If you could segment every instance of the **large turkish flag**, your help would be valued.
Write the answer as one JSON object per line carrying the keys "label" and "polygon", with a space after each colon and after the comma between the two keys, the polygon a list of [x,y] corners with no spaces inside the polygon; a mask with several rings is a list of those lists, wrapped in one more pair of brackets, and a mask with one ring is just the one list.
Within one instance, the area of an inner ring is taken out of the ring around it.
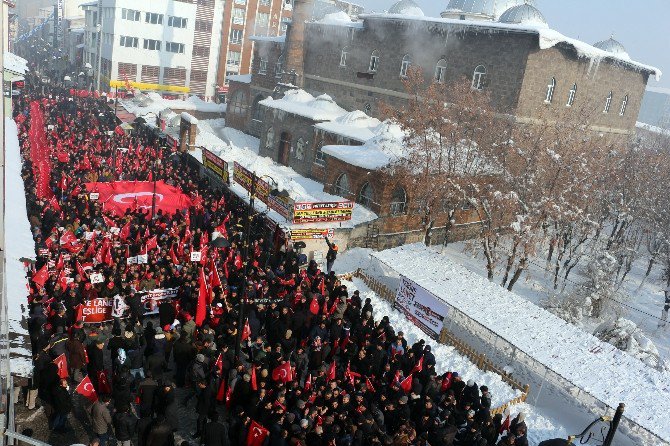
{"label": "large turkish flag", "polygon": [[[113,212],[117,215],[123,215],[128,208],[132,209],[136,207],[148,210],[152,209],[154,190],[154,182],[146,181],[119,181],[106,183],[86,183],[85,186],[88,192],[99,192],[99,201],[104,204],[104,209]],[[166,184],[162,181],[157,181],[155,185],[156,203],[156,211],[160,210],[171,215],[192,205],[191,199],[177,188]]]}
{"label": "large turkish flag", "polygon": [[262,446],[265,439],[269,434],[268,430],[254,420],[253,419],[248,429],[246,442],[246,446]]}

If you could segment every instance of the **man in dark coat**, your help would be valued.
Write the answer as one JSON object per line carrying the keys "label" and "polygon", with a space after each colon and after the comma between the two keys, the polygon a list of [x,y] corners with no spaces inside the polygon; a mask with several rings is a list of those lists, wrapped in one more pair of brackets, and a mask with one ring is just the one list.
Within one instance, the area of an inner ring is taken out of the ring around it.
{"label": "man in dark coat", "polygon": [[200,437],[203,432],[206,425],[208,416],[214,411],[214,402],[215,400],[213,387],[203,380],[202,380],[197,383],[199,391],[197,396],[196,411],[198,415],[196,430],[193,436],[196,437]]}
{"label": "man in dark coat", "polygon": [[157,416],[148,433],[144,446],[174,446],[174,435],[171,427],[166,421],[164,416]]}
{"label": "man in dark coat", "polygon": [[206,426],[202,438],[202,444],[205,446],[230,446],[230,443],[227,425],[220,420],[220,415],[216,412],[211,415],[211,421]]}
{"label": "man in dark coat", "polygon": [[134,436],[137,426],[137,417],[131,413],[129,405],[125,405],[117,412],[113,415],[113,422],[115,437],[119,443],[124,446],[130,446],[130,443]]}
{"label": "man in dark coat", "polygon": [[68,415],[72,409],[72,401],[68,389],[68,384],[66,379],[61,379],[58,385],[53,388],[52,393],[53,409],[54,411],[51,422],[51,428],[53,431],[63,433],[67,431],[66,423]]}

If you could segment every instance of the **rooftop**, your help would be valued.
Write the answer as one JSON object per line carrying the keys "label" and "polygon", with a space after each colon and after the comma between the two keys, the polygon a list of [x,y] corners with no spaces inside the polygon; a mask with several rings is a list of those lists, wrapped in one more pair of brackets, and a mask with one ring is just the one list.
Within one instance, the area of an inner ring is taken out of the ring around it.
{"label": "rooftop", "polygon": [[331,97],[325,94],[316,98],[302,89],[294,89],[286,92],[282,98],[276,99],[269,97],[258,103],[272,109],[280,110],[311,119],[315,121],[331,121],[347,113],[347,111],[337,105]]}
{"label": "rooftop", "polygon": [[378,119],[370,117],[361,111],[355,110],[339,117],[334,120],[316,124],[314,127],[332,134],[343,136],[360,142],[364,142],[374,137],[376,131],[382,123]]}

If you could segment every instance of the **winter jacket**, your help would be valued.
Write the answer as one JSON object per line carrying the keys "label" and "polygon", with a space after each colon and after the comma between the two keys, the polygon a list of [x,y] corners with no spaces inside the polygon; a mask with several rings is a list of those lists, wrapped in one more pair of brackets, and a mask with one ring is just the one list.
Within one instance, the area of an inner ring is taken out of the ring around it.
{"label": "winter jacket", "polygon": [[72,409],[72,402],[71,397],[66,388],[62,387],[63,386],[57,384],[52,391],[52,402],[55,413],[62,415],[66,415],[70,413]]}
{"label": "winter jacket", "polygon": [[202,439],[204,446],[230,446],[230,443],[227,425],[221,422],[217,421],[210,421],[205,427],[204,433]]}
{"label": "winter jacket", "polygon": [[137,425],[137,417],[131,413],[127,412],[117,412],[113,418],[113,423],[115,434],[116,439],[120,441],[125,441],[133,439],[134,435]]}
{"label": "winter jacket", "polygon": [[99,435],[104,434],[108,432],[108,428],[112,423],[111,415],[107,406],[99,400],[93,404],[91,410],[91,414],[92,428],[95,434]]}

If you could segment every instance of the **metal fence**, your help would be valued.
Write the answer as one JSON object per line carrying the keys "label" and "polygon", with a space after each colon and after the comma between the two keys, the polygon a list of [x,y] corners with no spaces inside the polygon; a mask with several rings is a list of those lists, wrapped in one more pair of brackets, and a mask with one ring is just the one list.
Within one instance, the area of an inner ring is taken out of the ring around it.
{"label": "metal fence", "polygon": [[[440,342],[454,346],[462,354],[467,357],[482,370],[491,371],[501,376],[504,381],[514,388],[523,391],[522,395],[495,409],[493,413],[499,413],[512,405],[527,401],[537,406],[542,395],[551,394],[553,398],[561,398],[570,406],[578,405],[597,416],[613,416],[617,407],[611,407],[539,361],[516,346],[454,307],[443,301],[448,306],[449,310],[444,322],[446,326],[440,334]],[[621,421],[620,430],[625,434],[639,440],[639,444],[659,446],[670,444],[651,431],[624,416]],[[375,292],[391,304],[395,303],[396,292],[380,281],[366,274],[360,268],[353,275],[361,279]]]}

